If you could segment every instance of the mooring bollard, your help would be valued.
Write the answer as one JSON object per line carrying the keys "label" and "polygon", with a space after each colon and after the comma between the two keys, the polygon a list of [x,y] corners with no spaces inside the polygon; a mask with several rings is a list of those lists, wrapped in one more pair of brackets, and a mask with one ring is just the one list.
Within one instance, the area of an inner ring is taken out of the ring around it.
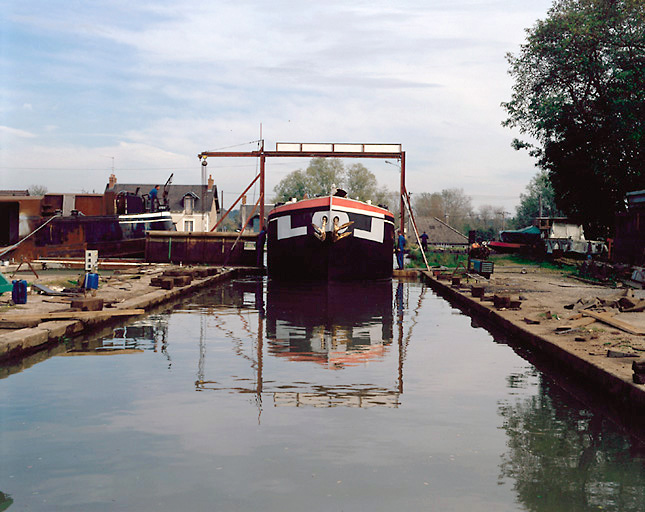
{"label": "mooring bollard", "polygon": [[471,291],[472,297],[476,298],[480,298],[484,296],[485,291],[485,287],[480,285],[472,285],[471,287]]}

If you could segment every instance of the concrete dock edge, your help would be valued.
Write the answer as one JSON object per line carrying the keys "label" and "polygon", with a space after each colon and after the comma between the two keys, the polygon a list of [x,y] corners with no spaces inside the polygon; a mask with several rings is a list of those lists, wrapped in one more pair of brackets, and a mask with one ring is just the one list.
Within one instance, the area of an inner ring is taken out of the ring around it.
{"label": "concrete dock edge", "polygon": [[584,382],[585,386],[594,392],[614,400],[616,405],[635,420],[645,420],[645,385],[639,385],[583,358],[555,342],[532,332],[525,326],[506,318],[492,306],[472,298],[449,284],[437,280],[430,272],[419,270],[421,278],[439,295],[447,299],[473,318],[481,318],[487,323],[499,329],[516,343],[529,348],[549,358],[560,369],[565,368]]}

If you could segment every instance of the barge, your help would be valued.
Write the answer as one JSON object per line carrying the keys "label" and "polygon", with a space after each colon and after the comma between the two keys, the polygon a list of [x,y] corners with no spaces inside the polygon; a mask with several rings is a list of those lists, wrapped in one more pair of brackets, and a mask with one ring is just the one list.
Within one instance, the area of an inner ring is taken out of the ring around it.
{"label": "barge", "polygon": [[350,281],[391,279],[393,267],[394,227],[394,215],[383,207],[345,197],[344,191],[339,190],[329,196],[290,202],[274,208],[268,215],[267,240],[267,270],[270,278],[280,280]]}

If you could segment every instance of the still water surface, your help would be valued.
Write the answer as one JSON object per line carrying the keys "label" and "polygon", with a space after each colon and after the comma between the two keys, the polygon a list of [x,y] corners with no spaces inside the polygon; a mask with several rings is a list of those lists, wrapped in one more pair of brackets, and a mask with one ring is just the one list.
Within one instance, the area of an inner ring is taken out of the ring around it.
{"label": "still water surface", "polygon": [[283,288],[265,280],[247,279],[221,285],[167,311],[149,316],[102,338],[71,344],[66,352],[0,381],[0,510],[271,511],[532,511],[645,511],[645,463],[643,446],[601,415],[579,403],[507,345],[481,329],[422,284],[396,282],[366,286]]}

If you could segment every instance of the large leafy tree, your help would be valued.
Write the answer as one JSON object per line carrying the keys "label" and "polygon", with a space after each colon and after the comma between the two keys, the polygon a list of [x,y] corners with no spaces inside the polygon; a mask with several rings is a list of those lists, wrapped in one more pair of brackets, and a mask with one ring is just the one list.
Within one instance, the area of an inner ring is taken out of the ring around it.
{"label": "large leafy tree", "polygon": [[312,197],[329,194],[333,186],[340,186],[345,177],[345,169],[341,161],[336,159],[313,158],[306,170],[297,170],[290,173],[278,183],[274,190],[276,195],[275,202],[282,202],[287,201],[293,198],[301,199],[306,196]]}
{"label": "large leafy tree", "polygon": [[624,209],[625,192],[643,188],[645,161],[645,2],[641,0],[555,0],[546,18],[527,31],[527,40],[517,55],[509,54],[510,73],[515,81],[511,101],[502,104],[508,115],[505,125],[518,128],[530,141],[513,141],[516,148],[528,148],[537,159],[538,166],[547,172],[554,189],[558,207],[572,218],[581,222],[593,237],[610,234],[616,212]]}
{"label": "large leafy tree", "polygon": [[361,164],[354,164],[346,168],[340,160],[336,159],[313,158],[306,170],[295,170],[282,179],[275,188],[275,202],[287,201],[294,197],[300,199],[306,196],[311,197],[328,195],[334,186],[345,189],[350,197],[381,203],[387,203],[389,199],[387,189],[378,189],[378,184],[375,175]]}

